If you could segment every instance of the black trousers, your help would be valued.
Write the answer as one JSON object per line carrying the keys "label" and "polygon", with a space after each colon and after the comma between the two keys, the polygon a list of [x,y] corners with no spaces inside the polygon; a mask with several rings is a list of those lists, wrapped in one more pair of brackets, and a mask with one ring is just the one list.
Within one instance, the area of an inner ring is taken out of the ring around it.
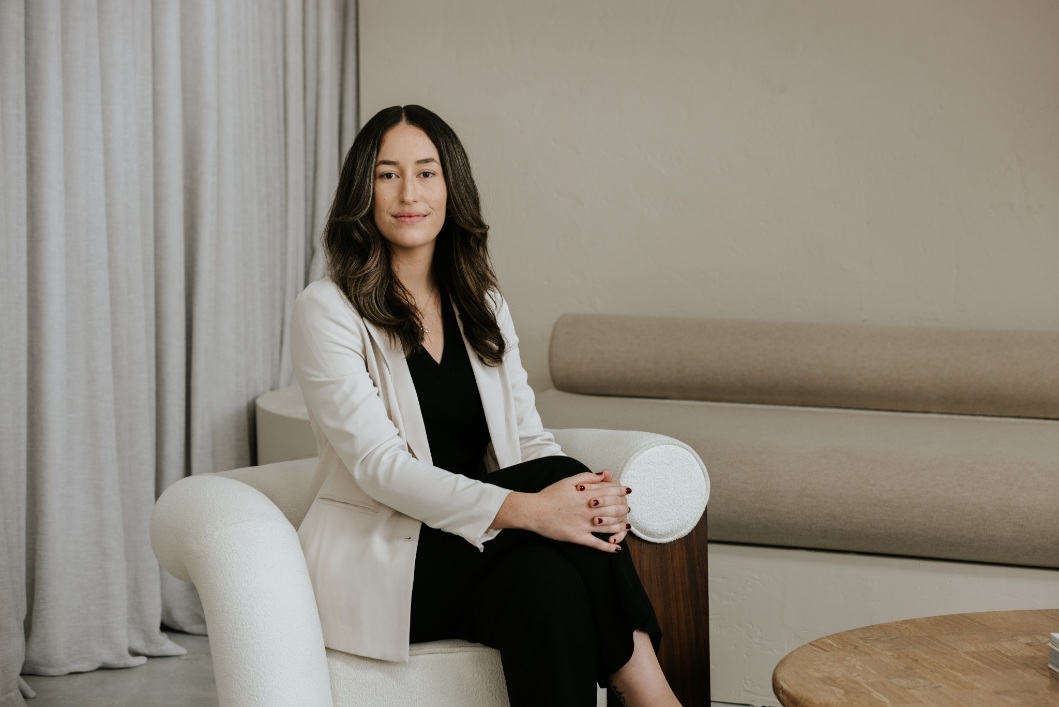
{"label": "black trousers", "polygon": [[[418,545],[411,605],[411,643],[458,637],[499,649],[512,707],[547,704],[559,707],[586,707],[595,704],[595,685],[606,686],[610,676],[629,660],[633,651],[633,630],[642,628],[650,634],[656,650],[662,634],[651,605],[627,551],[609,553],[579,545],[551,540],[526,530],[504,530],[480,551],[459,537],[423,525]],[[482,481],[518,491],[533,492],[588,469],[570,457],[557,456],[538,459],[485,475]]]}

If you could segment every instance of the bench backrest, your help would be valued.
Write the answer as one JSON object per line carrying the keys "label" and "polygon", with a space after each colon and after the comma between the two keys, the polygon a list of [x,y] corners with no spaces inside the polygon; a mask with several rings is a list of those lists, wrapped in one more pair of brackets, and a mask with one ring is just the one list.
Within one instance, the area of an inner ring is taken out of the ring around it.
{"label": "bench backrest", "polygon": [[726,402],[1059,419],[1059,332],[987,331],[861,325],[676,318],[653,316],[566,314],[557,321],[551,337],[550,372],[557,390],[584,394]]}

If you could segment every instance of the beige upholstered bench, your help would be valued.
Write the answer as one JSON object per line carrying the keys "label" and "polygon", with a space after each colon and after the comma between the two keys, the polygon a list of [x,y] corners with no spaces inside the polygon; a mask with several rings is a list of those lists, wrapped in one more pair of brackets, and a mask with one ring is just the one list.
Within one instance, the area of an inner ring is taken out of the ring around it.
{"label": "beige upholstered bench", "polygon": [[[714,699],[738,701],[754,696],[718,689],[720,680],[767,683],[772,665],[752,666],[760,649],[777,659],[800,643],[830,632],[891,618],[870,614],[874,586],[909,569],[921,575],[885,590],[899,612],[946,613],[915,594],[930,596],[930,571],[978,572],[967,568],[1010,566],[1009,576],[1035,584],[1022,595],[996,597],[997,609],[1030,608],[1011,604],[1034,601],[1038,577],[1059,575],[1025,568],[1059,568],[1059,333],[981,331],[570,314],[559,319],[552,334],[550,365],[555,388],[537,397],[544,424],[645,430],[674,436],[693,446],[711,470],[712,497],[709,509],[711,622],[728,611],[744,618],[780,607],[773,620],[751,618],[743,627],[712,625]],[[782,593],[796,579],[780,561],[809,556],[820,585],[794,597]],[[717,563],[738,553],[740,577]],[[843,612],[852,625],[827,625],[829,614]],[[957,603],[954,612],[992,608]],[[929,559],[913,565],[886,556]],[[759,601],[752,611],[742,612],[737,603]],[[769,548],[795,548],[798,556]]]}

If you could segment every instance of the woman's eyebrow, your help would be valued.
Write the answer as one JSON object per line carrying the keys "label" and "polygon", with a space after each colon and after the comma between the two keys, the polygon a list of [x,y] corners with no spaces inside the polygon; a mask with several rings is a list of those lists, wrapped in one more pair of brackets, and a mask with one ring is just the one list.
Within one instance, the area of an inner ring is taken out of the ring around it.
{"label": "woman's eyebrow", "polygon": [[[391,166],[399,166],[398,161],[388,160],[377,160],[376,166],[384,165]],[[432,157],[416,160],[416,164],[428,164],[430,163],[439,164],[438,160]]]}

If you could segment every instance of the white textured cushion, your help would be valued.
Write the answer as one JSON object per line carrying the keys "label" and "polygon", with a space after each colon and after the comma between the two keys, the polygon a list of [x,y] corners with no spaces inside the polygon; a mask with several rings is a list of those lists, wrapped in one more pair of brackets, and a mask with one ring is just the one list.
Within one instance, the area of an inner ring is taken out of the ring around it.
{"label": "white textured cushion", "polygon": [[[335,705],[387,705],[445,707],[505,707],[509,704],[499,652],[485,646],[460,640],[445,640],[412,644],[408,664],[375,660],[328,649],[327,654],[332,692],[335,696]],[[597,707],[607,707],[606,690],[597,689]]]}
{"label": "white textured cushion", "polygon": [[336,696],[336,704],[363,705],[429,705],[433,707],[463,707],[471,705],[507,706],[508,702],[499,652],[485,646],[456,640],[412,644],[408,664],[396,663],[365,658],[329,649],[327,653],[332,693]]}
{"label": "white textured cushion", "polygon": [[658,543],[668,542],[687,535],[700,520],[709,499],[710,486],[708,473],[700,458],[688,445],[669,437],[655,433],[588,429],[550,430],[565,453],[591,466],[594,471],[607,468],[623,483],[634,490],[629,497],[630,511],[629,519],[635,535],[645,540]]}

